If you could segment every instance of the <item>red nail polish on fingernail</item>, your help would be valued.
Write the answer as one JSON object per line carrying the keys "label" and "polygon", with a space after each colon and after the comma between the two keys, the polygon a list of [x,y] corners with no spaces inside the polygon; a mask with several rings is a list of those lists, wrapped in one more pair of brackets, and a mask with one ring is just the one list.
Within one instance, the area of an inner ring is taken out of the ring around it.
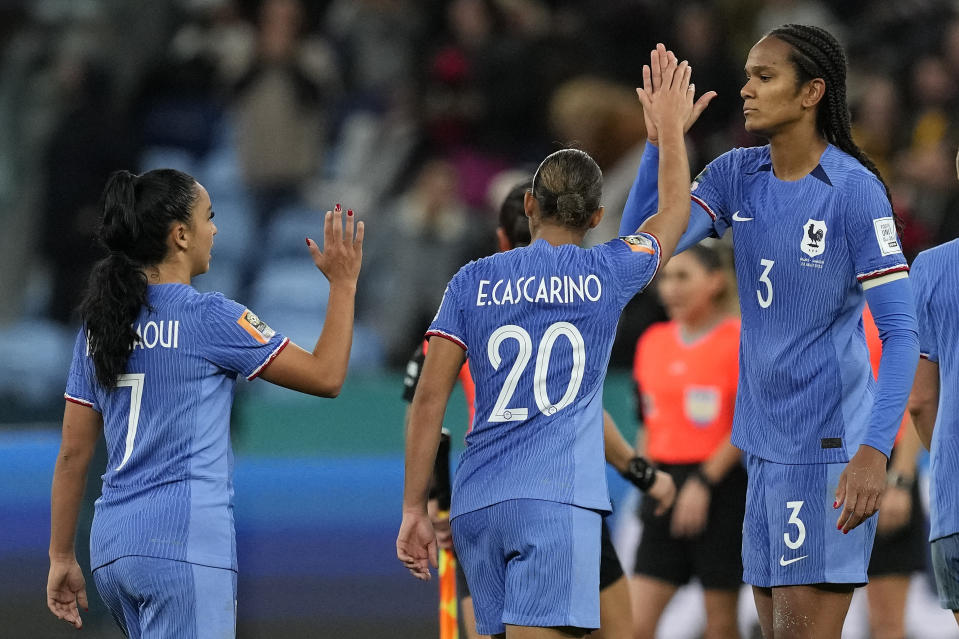
{"label": "red nail polish on fingernail", "polygon": [[310,241],[307,237],[305,240],[306,241],[306,245],[309,246],[310,246]]}
{"label": "red nail polish on fingernail", "polygon": [[838,501],[834,501],[833,507],[834,509],[838,508],[839,504],[839,502]]}
{"label": "red nail polish on fingernail", "polygon": [[347,213],[348,216],[353,216],[353,212],[352,209],[349,209]]}
{"label": "red nail polish on fingernail", "polygon": [[338,202],[335,206],[335,211],[338,212],[341,210],[341,206]]}
{"label": "red nail polish on fingernail", "polygon": [[847,535],[849,531],[848,530],[844,530],[843,532],[844,536],[846,533]]}
{"label": "red nail polish on fingernail", "polygon": [[841,530],[842,528],[841,524],[837,524],[837,530]]}

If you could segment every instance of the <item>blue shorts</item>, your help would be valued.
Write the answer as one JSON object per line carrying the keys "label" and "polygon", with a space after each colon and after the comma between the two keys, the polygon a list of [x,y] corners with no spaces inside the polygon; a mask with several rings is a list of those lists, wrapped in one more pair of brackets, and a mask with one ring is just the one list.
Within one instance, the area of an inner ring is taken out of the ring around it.
{"label": "blue shorts", "polygon": [[599,581],[601,529],[602,519],[599,513],[567,504],[533,499],[517,499],[503,502],[455,517],[451,522],[454,545],[472,593],[478,633],[487,635],[505,632],[505,624],[521,626],[599,628]]}
{"label": "blue shorts", "polygon": [[959,612],[959,534],[953,534],[934,540],[931,544],[932,561],[936,580],[940,604],[943,608]]}
{"label": "blue shorts", "polygon": [[216,568],[173,560],[139,556],[125,556],[94,570],[93,575],[100,596],[123,631],[131,639],[157,639],[171,637],[182,639],[231,639],[235,637],[236,615],[236,572],[230,569]]}
{"label": "blue shorts", "polygon": [[840,510],[832,508],[839,477],[847,464],[778,464],[747,454],[748,480],[742,551],[744,572],[742,581],[760,587],[768,587],[825,583],[838,584],[863,584],[868,581],[867,572],[875,534],[877,517],[873,516],[845,535],[837,527]]}

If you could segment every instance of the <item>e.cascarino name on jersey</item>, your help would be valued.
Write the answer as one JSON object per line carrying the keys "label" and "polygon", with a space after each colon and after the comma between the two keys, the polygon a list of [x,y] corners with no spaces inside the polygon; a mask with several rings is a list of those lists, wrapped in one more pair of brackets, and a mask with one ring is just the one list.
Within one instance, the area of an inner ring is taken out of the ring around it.
{"label": "e.cascarino name on jersey", "polygon": [[526,276],[515,279],[479,280],[476,298],[476,306],[503,305],[525,302],[531,303],[568,304],[583,302],[598,302],[602,296],[602,283],[596,274],[574,276],[567,275],[544,277]]}

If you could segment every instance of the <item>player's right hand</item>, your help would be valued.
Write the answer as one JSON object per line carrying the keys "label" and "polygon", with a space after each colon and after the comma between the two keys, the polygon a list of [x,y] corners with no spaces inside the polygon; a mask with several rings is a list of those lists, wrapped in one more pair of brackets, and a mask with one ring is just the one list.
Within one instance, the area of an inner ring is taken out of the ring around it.
{"label": "player's right hand", "polygon": [[673,478],[667,473],[657,469],[655,481],[645,494],[645,498],[651,498],[657,501],[657,506],[653,514],[659,516],[663,515],[672,507],[676,497],[676,487]]}
{"label": "player's right hand", "polygon": [[[671,60],[674,64],[676,60],[674,53],[665,49],[665,45],[660,43],[650,54],[650,65],[643,65],[643,91],[648,95],[658,90],[662,80],[662,73]],[[688,131],[708,105],[718,94],[714,91],[708,91],[702,95],[695,102],[684,123],[684,133]],[[644,120],[647,132],[647,141],[658,146],[658,130],[657,125],[644,105]],[[637,94],[641,91],[637,88]]]}
{"label": "player's right hand", "polygon": [[425,512],[404,512],[396,544],[398,559],[404,564],[414,577],[427,582],[431,577],[429,566],[438,567],[436,537],[429,515]]}
{"label": "player's right hand", "polygon": [[327,211],[324,220],[324,241],[322,249],[311,239],[307,237],[306,242],[315,264],[331,284],[340,284],[355,285],[361,268],[363,242],[365,227],[363,222],[355,223],[352,209],[348,211],[344,232],[343,215],[341,205],[337,203],[333,211]]}
{"label": "player's right hand", "polygon": [[82,627],[82,622],[79,612],[79,607],[88,608],[84,579],[80,567],[74,558],[70,560],[51,560],[47,586],[47,606],[56,617],[69,623],[78,629]]}

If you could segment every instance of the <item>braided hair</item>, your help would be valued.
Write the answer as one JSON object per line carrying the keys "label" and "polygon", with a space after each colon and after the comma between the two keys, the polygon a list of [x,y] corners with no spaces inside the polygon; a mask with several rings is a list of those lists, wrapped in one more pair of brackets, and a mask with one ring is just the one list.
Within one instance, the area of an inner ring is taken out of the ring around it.
{"label": "braided hair", "polygon": [[544,218],[551,218],[568,227],[585,230],[595,210],[599,209],[602,190],[602,173],[595,161],[584,151],[569,148],[554,152],[545,158],[538,168],[532,180],[531,191],[539,204],[541,213]]}
{"label": "braided hair", "polygon": [[797,87],[815,78],[822,78],[826,86],[823,104],[817,110],[817,128],[827,141],[853,157],[874,174],[883,186],[891,207],[897,228],[901,232],[902,222],[892,206],[892,198],[888,187],[877,167],[852,139],[850,116],[846,95],[846,58],[842,46],[830,33],[820,27],[794,24],[786,24],[773,29],[767,35],[783,41],[791,46],[790,60],[796,70]]}

